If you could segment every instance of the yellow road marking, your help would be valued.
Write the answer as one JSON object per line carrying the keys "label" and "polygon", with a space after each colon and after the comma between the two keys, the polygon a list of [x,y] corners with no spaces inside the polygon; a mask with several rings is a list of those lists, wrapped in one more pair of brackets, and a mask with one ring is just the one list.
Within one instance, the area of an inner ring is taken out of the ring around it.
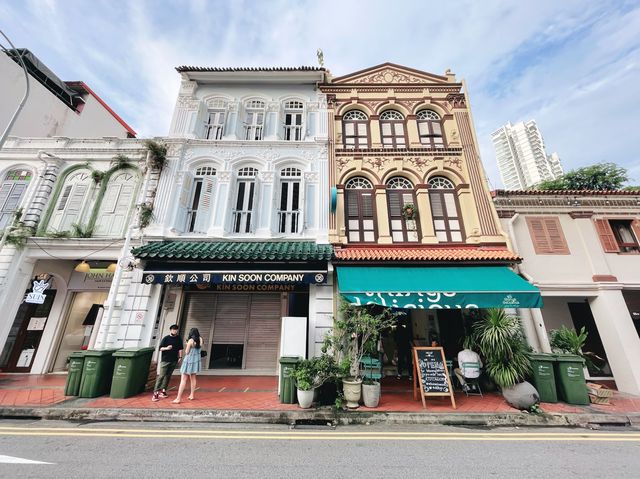
{"label": "yellow road marking", "polygon": [[[323,432],[298,430],[294,433],[288,430],[283,431],[228,430],[220,429],[197,429],[192,433],[208,434],[242,435],[246,434],[257,435],[323,435],[356,436],[471,436],[512,437],[516,436],[533,437],[565,436],[576,437],[633,437],[640,439],[640,433],[612,433],[604,432],[600,433],[586,432],[559,432],[555,433],[545,432],[528,433],[514,432],[436,432],[430,431],[414,432],[408,431],[404,432],[382,431],[329,431]],[[27,432],[36,431],[87,433],[91,432],[134,433],[162,434],[170,436],[174,434],[185,434],[185,429],[148,429],[126,428],[82,428],[78,427],[72,428],[38,427],[28,428],[12,426],[0,426],[0,432],[5,431]]]}
{"label": "yellow road marking", "polygon": [[495,433],[426,432],[355,432],[281,431],[245,431],[201,430],[192,432],[181,430],[126,429],[100,428],[90,429],[68,428],[31,428],[27,430],[22,427],[0,427],[0,436],[48,436],[145,438],[160,439],[168,438],[201,439],[252,439],[275,440],[370,440],[389,441],[393,440],[412,441],[599,441],[640,442],[640,434],[634,433]]}

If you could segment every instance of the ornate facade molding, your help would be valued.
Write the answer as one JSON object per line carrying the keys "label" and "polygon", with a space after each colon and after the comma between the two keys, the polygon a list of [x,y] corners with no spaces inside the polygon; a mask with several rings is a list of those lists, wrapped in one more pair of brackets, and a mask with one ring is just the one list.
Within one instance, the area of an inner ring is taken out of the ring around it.
{"label": "ornate facade molding", "polygon": [[452,93],[446,96],[446,100],[449,105],[451,105],[451,108],[466,108],[466,99],[464,94],[458,93]]}
{"label": "ornate facade molding", "polygon": [[191,96],[194,94],[197,88],[197,83],[196,81],[188,80],[183,80],[181,83],[179,93],[180,96],[184,95]]}
{"label": "ornate facade molding", "polygon": [[355,79],[350,82],[351,83],[359,84],[366,83],[425,83],[425,79],[418,76],[405,73],[389,68],[384,69]]}
{"label": "ornate facade molding", "polygon": [[190,96],[180,95],[177,101],[177,107],[190,110],[197,110],[200,104],[200,100],[194,98]]}

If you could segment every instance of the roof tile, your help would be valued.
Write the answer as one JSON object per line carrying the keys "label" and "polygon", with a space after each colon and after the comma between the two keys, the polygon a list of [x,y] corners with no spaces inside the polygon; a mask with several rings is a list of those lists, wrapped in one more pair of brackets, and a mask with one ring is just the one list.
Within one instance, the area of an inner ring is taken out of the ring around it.
{"label": "roof tile", "polygon": [[256,260],[269,261],[292,260],[330,260],[332,256],[332,245],[298,241],[274,242],[241,241],[233,242],[190,241],[165,241],[163,242],[154,242],[135,249],[131,252],[138,258],[154,260],[202,260],[206,261],[235,260],[241,260],[252,261]]}
{"label": "roof tile", "polygon": [[432,261],[518,261],[522,258],[510,251],[505,249],[457,248],[383,248],[378,247],[374,248],[357,248],[335,249],[334,255],[337,260],[355,261]]}

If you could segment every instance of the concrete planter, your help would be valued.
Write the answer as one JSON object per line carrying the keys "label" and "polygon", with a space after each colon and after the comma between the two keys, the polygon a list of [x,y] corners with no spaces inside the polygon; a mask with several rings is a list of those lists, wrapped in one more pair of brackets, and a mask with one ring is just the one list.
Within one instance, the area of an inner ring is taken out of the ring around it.
{"label": "concrete planter", "polygon": [[376,408],[378,405],[380,400],[381,390],[380,382],[375,381],[371,384],[363,383],[362,386],[362,395],[363,401],[365,406],[369,408]]}
{"label": "concrete planter", "polygon": [[359,403],[361,396],[362,379],[355,380],[351,380],[343,379],[343,391],[345,398],[347,402],[346,406],[351,409],[355,409],[359,407]]}
{"label": "concrete planter", "polygon": [[502,389],[502,395],[510,406],[520,410],[529,410],[533,405],[538,403],[540,398],[538,392],[533,385],[525,381],[508,388]]}
{"label": "concrete planter", "polygon": [[306,409],[310,408],[314,400],[315,388],[310,390],[305,390],[297,389],[297,393],[298,403],[301,408]]}

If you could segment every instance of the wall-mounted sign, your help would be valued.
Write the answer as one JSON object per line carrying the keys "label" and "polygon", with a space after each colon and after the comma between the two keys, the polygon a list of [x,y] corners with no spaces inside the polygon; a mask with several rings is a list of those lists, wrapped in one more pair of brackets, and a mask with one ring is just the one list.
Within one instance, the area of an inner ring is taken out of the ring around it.
{"label": "wall-mounted sign", "polygon": [[222,273],[185,273],[181,272],[161,273],[143,273],[142,282],[146,284],[183,284],[187,285],[208,284],[225,284],[229,285],[248,284],[262,284],[266,285],[291,284],[324,284],[327,280],[327,272],[321,272],[306,273],[298,272],[289,272],[272,271],[268,272],[244,272]]}
{"label": "wall-mounted sign", "polygon": [[114,275],[113,273],[105,272],[95,272],[83,273],[73,272],[70,279],[68,287],[73,290],[107,290],[110,288]]}
{"label": "wall-mounted sign", "polygon": [[43,330],[46,323],[47,317],[32,317],[29,321],[27,328],[30,331]]}
{"label": "wall-mounted sign", "polygon": [[32,292],[28,293],[25,298],[24,302],[28,303],[37,304],[43,304],[46,298],[46,295],[42,293],[50,286],[50,284],[42,280],[38,281],[33,281]]}

